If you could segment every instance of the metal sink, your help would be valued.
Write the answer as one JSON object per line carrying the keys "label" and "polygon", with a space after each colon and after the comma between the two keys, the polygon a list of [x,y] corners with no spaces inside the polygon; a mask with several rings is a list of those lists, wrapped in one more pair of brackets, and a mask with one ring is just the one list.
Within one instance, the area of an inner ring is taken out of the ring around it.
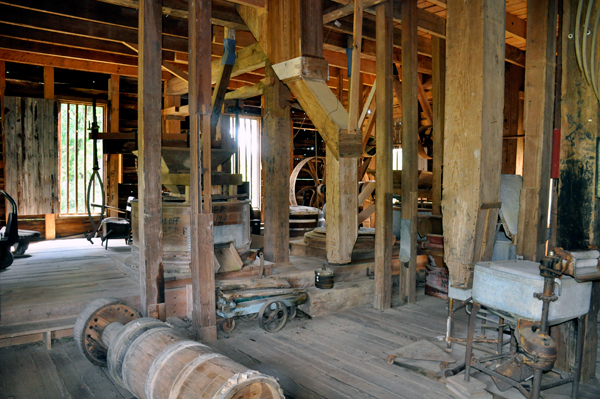
{"label": "metal sink", "polygon": [[[473,300],[482,305],[496,310],[511,323],[521,318],[537,321],[541,320],[542,308],[542,301],[535,298],[533,294],[543,292],[544,278],[539,275],[539,263],[520,260],[514,261],[497,261],[477,263],[475,267],[472,294]],[[592,282],[579,283],[569,276],[564,276],[560,279],[556,279],[555,292],[558,297],[557,301],[550,303],[549,318],[549,325],[559,324],[565,321],[584,315],[589,311],[592,286]]]}

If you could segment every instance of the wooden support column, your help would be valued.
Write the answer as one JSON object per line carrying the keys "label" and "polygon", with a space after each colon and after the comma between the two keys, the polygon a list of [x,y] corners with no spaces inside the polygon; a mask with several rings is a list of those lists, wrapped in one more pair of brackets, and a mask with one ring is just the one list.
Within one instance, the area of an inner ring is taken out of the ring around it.
{"label": "wooden support column", "polygon": [[460,287],[470,287],[472,283],[472,270],[476,262],[491,258],[499,205],[504,91],[505,15],[505,0],[482,0],[476,4],[459,0],[448,0],[447,26],[446,101],[445,113],[443,195],[442,204],[445,256],[453,286]]}
{"label": "wooden support column", "polygon": [[139,221],[139,251],[141,306],[142,313],[147,316],[165,315],[163,259],[162,200],[161,167],[161,98],[162,20],[162,2],[158,0],[140,0],[139,5],[139,28],[138,113],[139,141],[138,171]]}
{"label": "wooden support column", "polygon": [[44,66],[44,99],[55,99],[54,88],[54,82],[55,84],[54,75],[54,67],[48,66]]}
{"label": "wooden support column", "polygon": [[[600,245],[600,227],[599,174],[598,139],[600,135],[600,107],[592,88],[587,82],[577,63],[575,52],[575,41],[572,35],[575,31],[578,0],[563,0],[563,25],[561,34],[562,48],[561,132],[560,178],[559,178],[557,216],[557,246],[567,249],[584,249],[591,245]],[[586,317],[584,347],[582,365],[582,380],[587,381],[595,375],[598,345],[597,324],[598,311],[600,307],[600,283],[594,282],[590,310]],[[560,334],[557,338],[559,351],[556,366],[567,370],[572,366],[575,356],[576,327],[574,322],[567,322],[558,327]]]}
{"label": "wooden support column", "polygon": [[402,207],[400,260],[402,264],[400,276],[400,304],[416,302],[416,279],[418,184],[418,130],[419,126],[418,91],[418,61],[417,0],[403,0],[401,4],[402,20],[402,173]]}
{"label": "wooden support column", "polygon": [[[353,249],[356,241],[358,228],[358,163],[356,158],[341,158],[337,159],[327,145],[326,154],[326,173],[328,177],[328,187],[326,191],[327,249],[327,257],[329,263],[342,264],[350,263]],[[345,134],[361,134],[358,122],[361,111],[359,104],[363,94],[361,89],[360,68],[362,45],[363,4],[361,0],[357,0],[354,4],[354,22],[352,42],[352,69],[349,84],[348,110],[349,108],[348,132],[340,133],[340,137]],[[311,24],[309,20],[302,23]]]}
{"label": "wooden support column", "polygon": [[[4,125],[5,118],[4,118],[6,79],[6,74],[5,61],[0,60],[0,132],[2,149],[2,167],[4,179],[4,183],[0,186],[2,189],[6,189],[6,177],[7,175],[5,166],[6,162],[6,141]],[[5,197],[2,201],[4,202],[4,214],[0,215],[1,220],[7,222],[8,208],[8,201]]]}
{"label": "wooden support column", "polygon": [[265,193],[264,203],[265,223],[264,252],[266,260],[274,262],[289,262],[289,195],[290,155],[292,128],[291,118],[290,91],[287,86],[279,80],[268,62],[266,69],[266,78],[274,78],[274,84],[265,88],[263,92],[265,108],[264,114],[263,167],[265,171],[264,187]]}
{"label": "wooden support column", "polygon": [[351,46],[352,50],[351,66],[352,64],[349,88],[349,130],[356,133],[360,131],[360,126],[357,126],[360,114],[362,110],[360,106],[360,102],[363,95],[362,90],[360,69],[361,65],[362,37],[363,13],[363,0],[356,0],[354,3],[354,14],[353,37]]}
{"label": "wooden support column", "polygon": [[374,308],[380,310],[390,308],[392,283],[391,275],[392,269],[392,224],[393,172],[392,168],[393,152],[393,61],[393,13],[392,2],[388,1],[376,6],[376,39],[377,64],[376,99],[377,107],[376,144],[377,148],[376,165],[377,176],[376,181],[376,205],[377,222],[375,228],[375,283]]}
{"label": "wooden support column", "polygon": [[446,41],[436,36],[432,36],[432,65],[433,101],[433,155],[432,214],[441,216],[442,184],[443,151],[444,141],[445,98],[446,56]]}
{"label": "wooden support column", "polygon": [[519,141],[515,136],[519,135],[519,126],[522,121],[520,118],[521,100],[520,94],[523,89],[524,84],[525,72],[522,67],[506,62],[505,65],[505,86],[503,136],[512,138],[503,139],[502,150],[502,174],[517,174],[517,162]]}
{"label": "wooden support column", "polygon": [[[119,207],[118,185],[121,181],[122,159],[122,154],[106,154],[106,166],[107,170],[106,175],[106,204],[113,207]],[[120,101],[119,97],[120,89],[120,76],[113,74],[109,80],[108,96],[109,98],[109,131],[115,133],[119,133],[119,115]],[[117,217],[122,216],[115,210],[109,210],[108,214],[113,217]]]}
{"label": "wooden support column", "polygon": [[521,191],[517,247],[517,253],[532,261],[539,261],[546,252],[546,244],[548,219],[553,128],[556,57],[557,0],[528,0],[527,38],[528,48],[526,55],[525,86],[525,113],[524,124],[525,138],[524,149],[525,153],[523,169],[523,187]]}
{"label": "wooden support column", "polygon": [[[212,0],[189,0],[189,87],[191,178],[191,265],[193,300],[193,327],[195,335],[204,342],[216,340],[214,254],[213,217],[211,206],[211,170],[210,159],[211,137],[211,43],[212,38],[211,19]],[[204,183],[204,197],[202,193],[202,183]]]}

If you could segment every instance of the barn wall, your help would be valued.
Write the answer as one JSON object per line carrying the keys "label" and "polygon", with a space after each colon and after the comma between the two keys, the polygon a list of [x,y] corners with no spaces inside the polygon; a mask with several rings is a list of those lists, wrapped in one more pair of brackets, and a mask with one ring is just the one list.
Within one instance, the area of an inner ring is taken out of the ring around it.
{"label": "barn wall", "polygon": [[6,136],[5,140],[6,146],[5,159],[6,190],[17,202],[19,215],[34,215],[55,213],[59,211],[58,202],[59,197],[58,170],[58,137],[57,102],[52,100],[18,97],[5,97],[5,120],[4,127]]}

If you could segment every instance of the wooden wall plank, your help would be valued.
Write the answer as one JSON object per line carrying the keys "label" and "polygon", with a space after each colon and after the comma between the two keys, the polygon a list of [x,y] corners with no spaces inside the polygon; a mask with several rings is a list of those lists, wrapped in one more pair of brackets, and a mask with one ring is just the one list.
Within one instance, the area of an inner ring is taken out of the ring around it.
{"label": "wooden wall plank", "polygon": [[418,137],[417,133],[419,126],[418,91],[417,10],[417,0],[406,0],[401,3],[402,19],[402,153],[402,232],[410,232],[410,237],[400,236],[401,244],[400,259],[403,263],[408,264],[408,268],[401,266],[400,283],[400,303],[411,303],[416,301],[416,268],[417,234],[418,162]]}
{"label": "wooden wall plank", "polygon": [[264,220],[265,224],[264,245],[265,260],[276,262],[289,262],[289,196],[290,154],[292,131],[290,98],[291,94],[287,86],[280,81],[270,65],[266,67],[266,77],[274,79],[274,84],[264,88],[263,92],[265,108],[264,113],[264,139],[262,147],[263,157],[263,167],[265,171],[264,188],[265,192],[264,205]]}
{"label": "wooden wall plank", "polygon": [[[57,130],[58,124],[55,115],[56,101],[52,100],[14,97],[5,97],[5,137],[6,145],[5,174],[5,183],[6,191],[14,198],[18,205],[18,213],[24,215],[52,214],[58,211],[58,135]],[[29,154],[40,154],[34,157]]]}
{"label": "wooden wall plank", "polygon": [[524,158],[523,173],[523,185],[520,205],[517,247],[517,252],[528,260],[537,261],[546,254],[546,242],[547,236],[553,127],[556,60],[556,50],[557,0],[528,0],[528,41],[530,45],[526,54],[525,87],[525,117],[524,121],[525,141],[524,151],[528,155]]}
{"label": "wooden wall plank", "polygon": [[161,49],[162,23],[161,15],[162,4],[161,0],[141,0],[139,14],[139,66],[138,89],[138,124],[139,132],[138,181],[139,213],[144,216],[139,219],[139,250],[141,310],[144,315],[152,314],[156,307],[165,303],[164,290],[164,275],[162,255],[163,240],[162,217],[161,151],[161,68],[162,54]]}
{"label": "wooden wall plank", "polygon": [[434,215],[441,215],[442,187],[443,145],[444,146],[445,95],[446,77],[446,40],[436,37],[432,37],[432,48],[433,74],[432,78],[433,84],[433,179],[432,188],[432,211]]}
{"label": "wooden wall plank", "polygon": [[453,285],[459,287],[469,287],[472,282],[472,270],[475,263],[491,257],[498,211],[496,208],[482,209],[482,205],[497,203],[499,201],[504,90],[505,0],[484,0],[475,5],[459,0],[449,0],[447,25],[446,104],[445,112],[443,196],[442,200],[445,258]]}
{"label": "wooden wall plank", "polygon": [[377,177],[376,182],[376,208],[377,222],[375,228],[375,282],[374,309],[383,310],[391,307],[392,271],[392,249],[390,244],[392,240],[392,225],[393,175],[392,171],[393,149],[393,68],[392,50],[393,34],[392,11],[392,5],[390,1],[377,5],[376,12],[378,67],[376,86],[376,107],[377,111],[376,140],[377,151],[376,162]]}
{"label": "wooden wall plank", "polygon": [[[210,156],[211,138],[211,59],[210,55],[212,35],[210,21],[212,5],[211,0],[190,0],[189,5],[189,44],[189,92],[190,128],[191,180],[190,194],[191,208],[191,240],[192,244],[191,259],[193,310],[193,327],[195,335],[203,341],[211,341],[216,339],[215,291],[214,278],[214,256],[213,219],[211,205]],[[204,197],[202,193],[202,181],[204,181]],[[203,177],[202,168],[207,171]]]}

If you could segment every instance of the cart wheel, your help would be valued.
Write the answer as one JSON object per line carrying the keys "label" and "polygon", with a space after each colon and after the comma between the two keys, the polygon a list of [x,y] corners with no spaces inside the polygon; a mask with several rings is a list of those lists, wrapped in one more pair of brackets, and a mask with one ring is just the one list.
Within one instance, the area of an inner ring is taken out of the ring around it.
{"label": "cart wheel", "polygon": [[232,318],[224,318],[219,325],[220,329],[224,332],[228,333],[232,332],[235,328],[236,324],[234,319]]}
{"label": "cart wheel", "polygon": [[272,300],[266,302],[261,308],[258,317],[259,326],[266,331],[271,333],[276,332],[282,329],[286,322],[288,317],[288,310],[284,303],[276,300]]}
{"label": "cart wheel", "polygon": [[295,306],[292,306],[288,307],[288,320],[290,320],[294,319],[297,313],[297,310]]}

